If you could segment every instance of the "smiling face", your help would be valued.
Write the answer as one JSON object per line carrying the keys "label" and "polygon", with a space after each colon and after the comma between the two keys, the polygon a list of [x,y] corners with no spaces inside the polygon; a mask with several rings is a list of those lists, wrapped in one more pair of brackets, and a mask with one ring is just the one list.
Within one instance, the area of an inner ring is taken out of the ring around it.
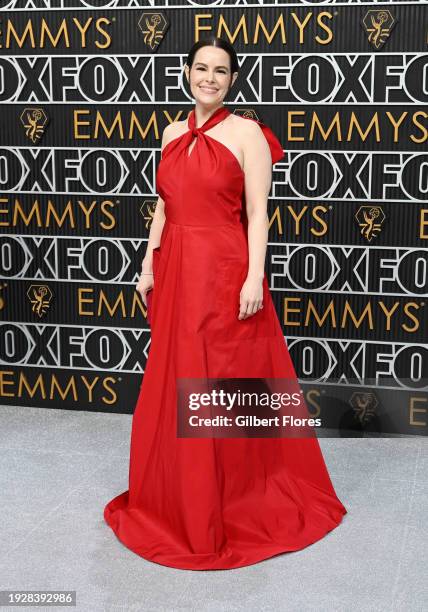
{"label": "smiling face", "polygon": [[196,101],[203,105],[210,106],[217,106],[221,104],[229,89],[237,77],[237,72],[231,74],[230,61],[230,56],[226,51],[220,48],[212,46],[205,46],[198,50],[195,55],[191,70],[186,64],[185,69],[187,78],[190,84],[191,93]]}

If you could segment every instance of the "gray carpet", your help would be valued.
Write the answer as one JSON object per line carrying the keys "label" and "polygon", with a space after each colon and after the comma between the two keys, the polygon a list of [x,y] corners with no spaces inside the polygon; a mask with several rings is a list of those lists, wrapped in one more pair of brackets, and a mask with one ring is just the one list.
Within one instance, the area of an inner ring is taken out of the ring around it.
{"label": "gray carpet", "polygon": [[241,610],[329,611],[421,611],[427,609],[428,483],[427,438],[407,438],[319,439],[337,494],[349,511],[341,525],[320,541],[298,552],[283,554],[248,567],[222,571],[192,571],[169,568],[142,559],[123,546],[104,522],[102,514],[105,503],[127,488],[131,416],[3,406],[0,410],[0,430],[1,550],[0,589],[77,590],[77,607],[73,608],[1,608],[13,610],[81,610],[86,612],[204,610],[215,612]]}

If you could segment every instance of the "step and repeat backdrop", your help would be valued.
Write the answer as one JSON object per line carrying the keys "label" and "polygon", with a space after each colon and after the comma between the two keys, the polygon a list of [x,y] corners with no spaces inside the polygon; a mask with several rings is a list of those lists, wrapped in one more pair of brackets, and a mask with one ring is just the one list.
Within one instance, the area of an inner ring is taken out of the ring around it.
{"label": "step and repeat backdrop", "polygon": [[150,345],[150,331],[142,298],[135,289],[157,200],[155,179],[163,129],[172,120],[185,118],[194,104],[183,71],[188,49],[198,40],[212,34],[230,40],[239,55],[240,74],[226,103],[232,112],[249,114],[269,125],[282,142],[286,157],[275,165],[268,209],[270,224],[267,269],[271,291],[289,349],[312,413],[331,428],[426,435],[428,418],[428,111],[428,8],[426,2],[185,2],[144,2],[140,0],[0,0],[0,317],[0,400],[2,404],[133,413]]}

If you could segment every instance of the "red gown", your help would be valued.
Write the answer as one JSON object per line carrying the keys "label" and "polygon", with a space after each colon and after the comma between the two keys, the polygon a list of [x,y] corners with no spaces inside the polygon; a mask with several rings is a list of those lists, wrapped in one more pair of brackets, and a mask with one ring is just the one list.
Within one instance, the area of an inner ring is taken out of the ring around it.
{"label": "red gown", "polygon": [[[297,378],[269,290],[266,274],[263,281],[263,309],[247,319],[238,320],[239,294],[246,275],[248,260],[243,172],[237,159],[227,146],[205,133],[231,113],[226,107],[219,107],[200,128],[195,128],[194,109],[188,117],[189,130],[166,145],[157,172],[157,189],[165,204],[166,219],[159,247],[153,251],[154,288],[151,303],[151,346],[132,422],[129,473],[129,489],[112,499],[104,508],[104,518],[122,543],[141,557],[169,567],[198,570],[228,569],[249,565],[283,552],[301,549],[320,539],[339,524],[347,511],[335,493],[317,438],[177,438],[176,406],[178,377],[199,378]],[[284,156],[280,142],[265,124],[257,122],[269,144],[273,164]],[[195,136],[196,142],[189,156],[187,149]]]}

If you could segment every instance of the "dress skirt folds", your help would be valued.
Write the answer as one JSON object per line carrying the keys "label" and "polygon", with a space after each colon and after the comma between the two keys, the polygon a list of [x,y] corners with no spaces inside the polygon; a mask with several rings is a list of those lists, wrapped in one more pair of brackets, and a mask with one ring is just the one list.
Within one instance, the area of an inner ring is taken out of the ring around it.
{"label": "dress skirt folds", "polygon": [[[153,251],[154,286],[150,300],[151,345],[132,421],[128,489],[111,500],[104,508],[104,519],[124,545],[147,560],[175,568],[199,570],[231,569],[252,564],[280,553],[301,549],[322,538],[339,524],[347,511],[335,493],[317,437],[297,438],[181,438],[177,436],[177,378],[276,378],[297,380],[295,372],[269,290],[266,274],[263,280],[263,308],[247,319],[238,320],[239,295],[248,267],[248,247],[245,214],[244,173],[238,160],[228,148],[206,132],[231,113],[223,105],[200,127],[196,129],[194,108],[188,118],[188,131],[166,144],[157,172],[157,189],[165,204],[165,223],[159,247]],[[273,165],[284,156],[280,142],[267,126],[256,121],[269,144]]]}

